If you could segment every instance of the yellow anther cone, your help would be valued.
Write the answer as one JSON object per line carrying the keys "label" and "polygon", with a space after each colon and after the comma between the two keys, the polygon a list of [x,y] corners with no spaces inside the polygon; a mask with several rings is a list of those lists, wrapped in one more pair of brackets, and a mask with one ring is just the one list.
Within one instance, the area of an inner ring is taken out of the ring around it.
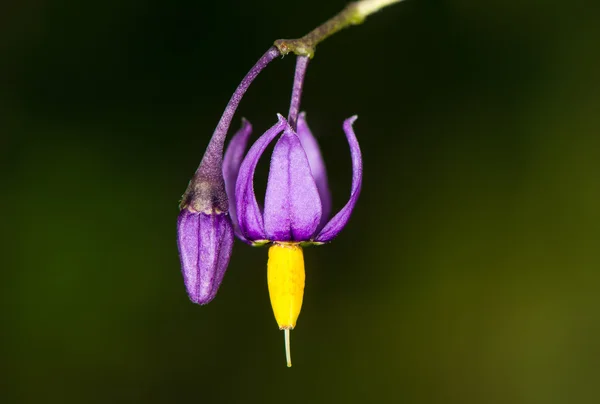
{"label": "yellow anther cone", "polygon": [[305,280],[304,262],[302,248],[296,244],[288,243],[275,243],[269,248],[268,271],[267,275],[269,292],[271,303],[276,320],[280,329],[285,330],[286,344],[286,354],[288,366],[291,366],[291,362],[289,350],[289,331],[295,327],[297,319],[301,310]]}

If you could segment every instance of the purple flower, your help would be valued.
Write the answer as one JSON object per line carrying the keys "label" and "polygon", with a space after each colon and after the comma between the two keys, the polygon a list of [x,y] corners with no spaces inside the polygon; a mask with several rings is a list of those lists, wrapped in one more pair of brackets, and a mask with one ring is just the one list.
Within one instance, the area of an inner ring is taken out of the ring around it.
{"label": "purple flower", "polygon": [[[249,244],[260,245],[270,243],[267,276],[270,300],[279,329],[284,330],[287,364],[291,367],[290,342],[290,330],[294,329],[302,306],[305,281],[305,273],[302,246],[308,244],[323,244],[335,238],[347,223],[359,197],[362,180],[362,162],[360,148],[352,127],[356,116],[347,119],[343,125],[352,158],[352,186],[350,198],[344,207],[330,219],[331,202],[324,162],[317,143],[307,126],[304,114],[299,114],[296,131],[283,116],[278,115],[278,122],[257,139],[245,156],[243,156],[251,129],[250,124],[245,121],[241,130],[232,138],[224,157],[224,176],[231,212],[236,212],[234,227],[238,237]],[[272,153],[263,210],[259,207],[254,190],[254,173],[260,158],[270,143],[279,136]]]}
{"label": "purple flower", "polygon": [[[252,245],[261,245],[269,242],[284,243],[307,243],[320,244],[328,242],[337,236],[347,223],[354,208],[360,193],[362,178],[362,164],[360,148],[352,127],[357,116],[348,119],[342,124],[350,147],[352,159],[352,188],[349,200],[346,204],[333,218],[329,219],[331,202],[324,162],[316,140],[311,133],[306,123],[305,114],[300,114],[295,132],[283,116],[278,115],[278,122],[264,133],[252,146],[242,161],[243,154],[251,129],[248,123],[232,138],[225,154],[225,180],[231,212],[236,212],[236,219],[234,223],[238,237]],[[260,158],[270,143],[279,136],[271,158],[270,169],[264,203],[264,209],[260,209],[254,191],[254,172]]]}
{"label": "purple flower", "polygon": [[[252,245],[270,244],[267,271],[268,288],[274,315],[280,329],[284,330],[287,364],[291,367],[290,346],[290,331],[294,328],[302,306],[305,276],[302,246],[309,244],[323,244],[335,238],[347,223],[359,197],[362,180],[362,162],[360,148],[352,127],[356,116],[347,119],[343,125],[352,158],[352,186],[349,200],[339,212],[331,217],[331,199],[324,162],[316,140],[309,129],[304,114],[298,114],[308,57],[298,57],[288,120],[278,114],[278,122],[257,139],[246,154],[245,150],[253,127],[244,119],[241,128],[233,137],[223,157],[223,145],[233,115],[243,95],[252,81],[267,64],[281,53],[273,46],[259,60],[242,81],[231,98],[216,128],[202,160],[183,197],[178,220],[178,244],[184,281],[190,299],[197,304],[206,304],[214,298],[223,279],[232,252],[234,233],[242,240]],[[264,208],[260,209],[254,190],[254,173],[260,158],[272,141],[278,138],[272,153],[264,203]]]}

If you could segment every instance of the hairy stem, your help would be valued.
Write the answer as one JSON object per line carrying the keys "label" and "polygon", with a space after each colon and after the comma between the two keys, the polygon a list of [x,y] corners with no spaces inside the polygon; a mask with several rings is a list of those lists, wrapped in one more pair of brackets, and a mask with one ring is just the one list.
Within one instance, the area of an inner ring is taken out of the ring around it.
{"label": "hairy stem", "polygon": [[268,50],[257,62],[247,74],[238,86],[230,99],[220,120],[219,121],[196,173],[196,175],[207,177],[222,177],[222,158],[225,139],[234,114],[243,96],[253,81],[262,70],[273,60],[281,54],[276,47],[272,46]]}

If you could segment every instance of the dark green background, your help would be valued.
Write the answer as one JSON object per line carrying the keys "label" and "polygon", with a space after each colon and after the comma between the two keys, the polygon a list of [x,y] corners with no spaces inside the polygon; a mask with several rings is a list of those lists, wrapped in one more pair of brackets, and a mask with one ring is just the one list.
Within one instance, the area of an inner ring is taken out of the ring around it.
{"label": "dark green background", "polygon": [[[600,31],[598,2],[539,0],[407,0],[322,43],[308,69],[303,105],[326,158],[336,208],[344,204],[350,189],[350,157],[341,127],[342,119],[358,113],[355,128],[364,153],[364,181],[361,199],[347,228],[331,245],[306,250],[307,281],[304,307],[292,339],[293,369],[285,368],[282,334],[273,319],[266,286],[267,249],[253,249],[237,241],[228,272],[217,298],[205,308],[189,303],[180,274],[175,239],[177,205],[229,97],[245,73],[276,38],[301,36],[342,8],[345,1],[82,1],[14,0],[0,4],[0,166],[2,221],[0,289],[0,400],[4,403],[388,403],[596,403],[600,401],[600,135]],[[294,57],[274,61],[252,86],[233,123],[236,128],[242,115],[250,119],[258,134],[274,123],[277,111],[286,114],[292,85]]]}

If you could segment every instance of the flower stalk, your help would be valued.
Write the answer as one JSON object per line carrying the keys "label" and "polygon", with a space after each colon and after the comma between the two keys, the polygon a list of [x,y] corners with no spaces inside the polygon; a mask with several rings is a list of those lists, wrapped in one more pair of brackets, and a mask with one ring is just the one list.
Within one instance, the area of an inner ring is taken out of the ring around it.
{"label": "flower stalk", "polygon": [[309,57],[305,56],[298,56],[297,58],[296,67],[293,86],[289,112],[288,117],[288,122],[293,129],[296,130],[299,110],[303,86],[305,76],[309,60]]}
{"label": "flower stalk", "polygon": [[[270,47],[246,75],[236,89],[229,101],[217,125],[197,171],[195,176],[208,176],[212,178],[220,178],[222,183],[222,161],[225,139],[233,117],[242,98],[253,81],[264,68],[280,54],[278,50],[274,47]],[[185,195],[183,199],[185,202]]]}

